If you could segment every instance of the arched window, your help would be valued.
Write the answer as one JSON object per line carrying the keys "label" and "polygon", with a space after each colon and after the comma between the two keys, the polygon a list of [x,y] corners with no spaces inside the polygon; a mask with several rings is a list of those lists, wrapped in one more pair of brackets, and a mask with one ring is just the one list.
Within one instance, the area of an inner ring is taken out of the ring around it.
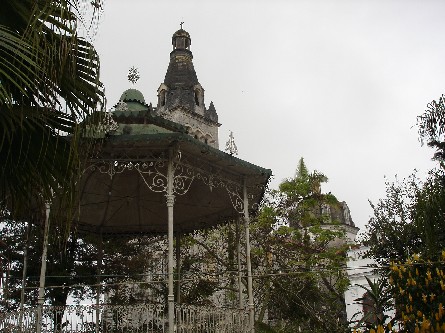
{"label": "arched window", "polygon": [[165,90],[161,90],[159,98],[160,98],[159,104],[162,106],[165,106],[166,102],[166,92]]}
{"label": "arched window", "polygon": [[185,48],[185,39],[183,37],[179,37],[177,38],[176,39],[176,48],[183,49]]}
{"label": "arched window", "polygon": [[198,107],[200,105],[201,93],[199,89],[195,89],[194,93],[195,103]]}

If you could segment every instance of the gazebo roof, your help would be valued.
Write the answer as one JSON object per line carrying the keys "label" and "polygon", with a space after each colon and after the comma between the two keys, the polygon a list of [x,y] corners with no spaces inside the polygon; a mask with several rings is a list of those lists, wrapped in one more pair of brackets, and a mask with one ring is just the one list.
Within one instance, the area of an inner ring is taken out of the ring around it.
{"label": "gazebo roof", "polygon": [[[198,229],[211,227],[239,216],[243,211],[243,187],[245,183],[248,194],[250,210],[255,210],[262,199],[271,174],[271,170],[257,166],[214,148],[186,134],[182,128],[176,128],[164,119],[154,116],[145,117],[144,127],[157,126],[165,131],[157,131],[149,130],[111,135],[102,141],[86,169],[81,183],[80,208],[77,223],[78,229],[93,232],[120,234],[137,233],[162,234],[167,232],[167,212],[165,200],[167,177],[167,165],[170,152],[174,153],[174,176],[175,198],[174,210],[175,232],[185,233]],[[119,114],[117,119],[121,119],[125,115]],[[150,134],[136,134],[145,132]]]}

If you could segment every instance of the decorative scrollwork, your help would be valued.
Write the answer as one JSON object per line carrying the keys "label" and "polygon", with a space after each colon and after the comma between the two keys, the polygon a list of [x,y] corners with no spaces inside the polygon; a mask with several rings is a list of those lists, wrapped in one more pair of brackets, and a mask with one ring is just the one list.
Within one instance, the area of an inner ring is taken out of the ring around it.
{"label": "decorative scrollwork", "polygon": [[167,192],[167,174],[163,172],[166,168],[166,162],[163,160],[159,160],[159,161],[147,163],[146,162],[142,163],[136,163],[135,168],[138,172],[142,178],[145,184],[148,188],[154,192]]}
{"label": "decorative scrollwork", "polygon": [[[181,161],[181,152],[178,148],[174,153],[175,162],[173,164],[173,194],[178,195],[185,195],[190,189],[194,179],[202,181],[212,192],[214,188],[222,188],[227,192],[234,210],[241,214],[244,212],[244,203],[243,192],[241,182],[224,178],[222,170],[202,169],[196,166]],[[164,155],[147,161],[111,160],[101,160],[90,165],[84,170],[92,172],[96,171],[103,174],[107,174],[111,178],[126,171],[136,171],[141,177],[144,183],[151,191],[161,193],[167,194],[168,175],[167,174],[167,160]],[[255,201],[255,196],[249,193],[248,200],[251,204],[248,209],[258,210],[258,205]],[[252,185],[249,187],[257,189],[253,192],[258,192],[258,185]]]}
{"label": "decorative scrollwork", "polygon": [[194,171],[190,168],[186,166],[176,163],[174,165],[173,188],[174,193],[179,195],[183,195],[187,193],[195,177],[195,175]]}
{"label": "decorative scrollwork", "polygon": [[234,208],[238,213],[242,214],[244,210],[244,202],[242,196],[240,195],[241,189],[240,187],[232,186],[231,186],[227,184],[226,183],[225,188],[229,195],[232,204]]}
{"label": "decorative scrollwork", "polygon": [[98,171],[98,172],[103,174],[107,174],[112,178],[117,174],[123,173],[128,167],[128,164],[132,164],[131,162],[127,163],[124,163],[116,161],[108,161],[106,162],[101,162],[95,163],[91,165],[84,170],[84,172],[89,171]]}
{"label": "decorative scrollwork", "polygon": [[241,186],[237,185],[234,183],[222,179],[211,174],[197,173],[196,176],[198,178],[206,184],[212,192],[212,189],[217,187],[224,188],[227,192],[231,201],[233,207],[238,213],[242,213],[244,209],[244,205],[242,195],[241,196],[242,191]]}

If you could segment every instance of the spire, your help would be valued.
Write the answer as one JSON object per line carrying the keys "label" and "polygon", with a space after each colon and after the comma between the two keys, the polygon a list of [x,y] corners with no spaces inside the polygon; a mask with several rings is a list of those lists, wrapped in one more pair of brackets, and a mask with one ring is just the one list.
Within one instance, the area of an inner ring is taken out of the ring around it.
{"label": "spire", "polygon": [[170,54],[170,60],[163,84],[158,90],[158,107],[169,109],[179,106],[203,116],[205,112],[204,97],[204,90],[200,84],[197,77],[192,60],[193,56],[190,50],[191,41],[190,34],[181,28],[173,34],[172,39],[173,50]]}
{"label": "spire", "polygon": [[208,109],[209,112],[216,113],[216,111],[213,101],[211,101]]}
{"label": "spire", "polygon": [[210,119],[215,122],[218,122],[218,116],[215,107],[213,103],[213,101],[211,101],[208,109],[205,110],[204,116],[209,119]]}
{"label": "spire", "polygon": [[158,101],[155,113],[162,117],[181,124],[188,128],[188,134],[197,139],[216,148],[218,148],[218,115],[212,102],[207,110],[204,97],[205,91],[199,82],[193,64],[193,55],[190,50],[191,40],[190,34],[182,28],[183,21],[181,23],[181,28],[174,33],[172,37],[172,43],[173,49],[170,53],[170,59],[166,74],[163,82],[158,89]]}
{"label": "spire", "polygon": [[190,50],[191,40],[189,33],[181,28],[181,29],[175,32],[172,37],[172,43],[173,49],[170,55],[170,61],[164,81],[164,82],[170,89],[179,87],[184,88],[189,88],[199,83],[192,61],[193,55]]}

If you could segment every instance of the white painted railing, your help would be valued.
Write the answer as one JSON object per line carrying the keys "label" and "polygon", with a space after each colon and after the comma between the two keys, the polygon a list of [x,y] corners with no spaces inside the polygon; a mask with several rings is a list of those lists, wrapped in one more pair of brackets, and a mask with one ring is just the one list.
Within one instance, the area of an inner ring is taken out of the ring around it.
{"label": "white painted railing", "polygon": [[[146,304],[142,305],[121,306],[111,305],[102,305],[98,308],[94,305],[73,305],[62,307],[44,306],[43,311],[42,332],[47,333],[59,332],[64,333],[166,333],[168,328],[166,306],[158,304]],[[239,333],[248,332],[249,319],[247,310],[241,310],[210,307],[178,305],[175,308],[175,332],[180,333]],[[23,311],[0,314],[0,333],[35,333],[37,323],[37,308],[30,308]],[[99,311],[100,320],[96,324],[96,311]]]}

